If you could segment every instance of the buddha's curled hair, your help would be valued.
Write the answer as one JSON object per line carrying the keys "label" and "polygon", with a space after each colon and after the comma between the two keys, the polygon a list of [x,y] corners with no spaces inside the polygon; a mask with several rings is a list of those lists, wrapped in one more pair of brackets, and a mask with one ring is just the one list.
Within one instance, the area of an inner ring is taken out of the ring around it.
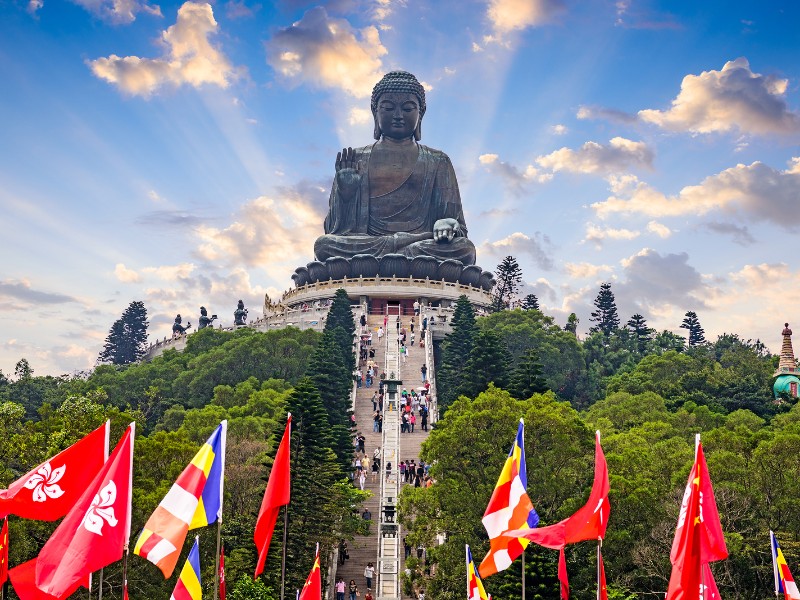
{"label": "buddha's curled hair", "polygon": [[374,115],[377,111],[378,101],[382,93],[411,93],[417,96],[419,103],[420,118],[424,115],[426,109],[425,90],[413,74],[405,71],[391,71],[384,76],[373,88],[371,99],[371,109]]}

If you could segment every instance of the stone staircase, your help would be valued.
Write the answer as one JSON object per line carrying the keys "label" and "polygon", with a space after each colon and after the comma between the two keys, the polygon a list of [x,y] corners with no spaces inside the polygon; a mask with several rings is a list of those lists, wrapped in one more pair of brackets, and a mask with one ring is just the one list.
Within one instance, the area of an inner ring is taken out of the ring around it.
{"label": "stone staircase", "polygon": [[[342,577],[346,583],[355,579],[362,600],[366,592],[365,568],[370,561],[377,571],[372,583],[372,594],[377,600],[401,597],[389,592],[394,586],[385,581],[379,571],[379,555],[382,542],[379,526],[381,521],[381,481],[386,478],[385,464],[388,459],[392,464],[392,484],[397,476],[399,462],[413,459],[418,463],[421,444],[428,437],[428,432],[422,431],[419,416],[413,433],[399,434],[399,450],[384,458],[383,435],[373,431],[373,411],[371,399],[378,387],[377,377],[371,388],[357,387],[355,403],[356,430],[366,436],[365,448],[370,467],[374,450],[381,447],[381,469],[376,478],[372,477],[371,468],[367,469],[366,489],[373,494],[358,511],[362,514],[365,509],[371,513],[370,535],[356,537],[349,545],[349,559],[337,565],[336,577]],[[420,368],[425,362],[425,350],[418,345],[422,328],[418,317],[415,322],[415,344],[413,348],[409,346],[409,354],[405,361],[400,358],[398,379],[403,381],[400,391],[404,388],[409,391],[422,385]],[[390,316],[388,322],[389,333],[378,343],[377,328],[383,325],[384,315],[369,315],[367,327],[373,334],[373,345],[376,349],[375,359],[379,373],[386,367],[387,336],[393,353],[396,342],[395,316]],[[397,575],[401,575],[405,569],[402,539],[404,534],[398,525],[397,544],[383,542],[384,558],[396,548],[400,559]],[[412,315],[400,317],[407,332],[407,340],[410,341],[410,324]],[[333,590],[329,590],[328,598],[335,597]],[[387,420],[395,422],[394,415],[390,415]],[[416,548],[411,554],[416,557]],[[384,401],[384,409],[389,408]],[[356,477],[354,484],[359,485]]]}

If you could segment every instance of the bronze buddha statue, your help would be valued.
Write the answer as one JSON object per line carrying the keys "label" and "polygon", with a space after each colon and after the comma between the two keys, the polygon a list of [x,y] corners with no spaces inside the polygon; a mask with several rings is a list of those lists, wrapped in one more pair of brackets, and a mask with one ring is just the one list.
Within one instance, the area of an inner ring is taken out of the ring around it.
{"label": "bronze buddha statue", "polygon": [[336,170],[329,203],[329,211],[324,224],[325,234],[316,240],[314,250],[318,262],[334,257],[351,258],[356,255],[363,254],[381,257],[387,254],[401,254],[410,259],[419,256],[430,256],[439,260],[456,259],[467,265],[475,264],[475,247],[468,238],[455,172],[448,155],[418,143],[421,138],[421,122],[426,109],[424,88],[411,73],[403,71],[393,71],[384,76],[372,90],[371,107],[375,122],[375,144],[360,148],[346,148],[337,154],[335,166]]}

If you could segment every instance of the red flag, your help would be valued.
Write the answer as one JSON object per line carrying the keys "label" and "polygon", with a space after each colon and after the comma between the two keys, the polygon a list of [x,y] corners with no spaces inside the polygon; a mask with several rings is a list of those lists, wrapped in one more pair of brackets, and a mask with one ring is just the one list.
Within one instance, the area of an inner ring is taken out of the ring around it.
{"label": "red flag", "polygon": [[299,595],[299,600],[321,600],[322,591],[321,582],[319,551],[319,544],[317,544],[314,563],[311,570]]}
{"label": "red flag", "polygon": [[589,540],[604,539],[610,513],[610,504],[608,498],[609,484],[607,463],[600,442],[600,436],[598,431],[596,435],[595,460],[595,472],[592,490],[586,504],[568,518],[552,525],[530,529],[517,529],[504,532],[503,536],[514,537],[523,537],[545,547],[553,549],[562,549],[566,544]]}
{"label": "red flag", "polygon": [[45,593],[37,587],[35,583],[36,565],[37,559],[35,558],[9,570],[9,576],[16,592],[21,600],[58,600],[69,596],[82,586],[88,588],[89,586],[89,577],[76,583],[61,596],[57,596]]}
{"label": "red flag", "polygon": [[225,568],[224,545],[221,548],[220,560],[219,569],[219,596],[220,600],[226,600],[226,591]]}
{"label": "red flag", "polygon": [[609,483],[607,463],[600,442],[599,430],[596,434],[595,461],[595,472],[592,490],[586,504],[565,521],[565,540],[567,544],[587,540],[604,539],[610,513],[610,505],[608,497],[610,487]]}
{"label": "red flag", "polygon": [[6,517],[0,532],[0,587],[4,584],[8,578],[8,544],[9,540],[8,533],[8,521]]}
{"label": "red flag", "polygon": [[701,443],[698,439],[695,462],[691,470],[683,498],[670,557],[673,566],[666,598],[670,600],[681,600],[685,598],[697,598],[699,590],[701,596],[705,594],[704,571],[711,560],[717,560],[727,557],[727,552]]}
{"label": "red flag", "polygon": [[107,462],[43,547],[37,560],[36,571],[36,586],[51,595],[62,596],[78,582],[93,572],[122,558],[124,546],[129,542],[131,519],[131,506],[133,443],[135,424],[131,423]]}
{"label": "red flag", "polygon": [[267,556],[272,535],[280,507],[290,503],[290,449],[291,427],[291,415],[289,413],[283,437],[278,448],[259,513],[254,534],[254,540],[258,553],[258,558],[254,578],[259,576],[263,571],[265,561]]}
{"label": "red flag", "polygon": [[569,600],[569,587],[564,548],[562,547],[559,551],[558,576],[560,583],[560,596],[562,600]]}
{"label": "red flag", "polygon": [[702,589],[703,595],[701,600],[721,600],[717,586],[713,576],[713,574],[708,563],[704,563],[703,568],[703,585]]}
{"label": "red flag", "polygon": [[597,600],[608,600],[605,571],[604,568],[604,564],[599,546],[598,547],[598,585]]}
{"label": "red flag", "polygon": [[123,600],[129,600],[128,585],[128,583],[127,578],[124,582],[123,589]]}
{"label": "red flag", "polygon": [[0,518],[12,514],[23,518],[47,521],[53,521],[65,516],[78,500],[105,463],[108,456],[109,421],[68,448],[32,470],[11,484],[7,490],[0,490]]}

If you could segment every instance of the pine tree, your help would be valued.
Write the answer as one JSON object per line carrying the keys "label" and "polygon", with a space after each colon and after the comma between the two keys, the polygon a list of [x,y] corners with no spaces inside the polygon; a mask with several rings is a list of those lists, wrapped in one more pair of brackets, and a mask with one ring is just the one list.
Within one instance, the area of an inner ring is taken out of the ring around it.
{"label": "pine tree", "polygon": [[328,313],[325,324],[324,331],[332,334],[350,372],[356,368],[356,358],[353,349],[353,345],[356,328],[348,295],[344,289],[338,289],[335,295]]}
{"label": "pine tree", "polygon": [[499,334],[494,331],[488,331],[479,331],[476,337],[460,381],[456,388],[456,397],[463,395],[474,398],[487,389],[491,383],[500,388],[508,388],[510,355],[505,344]]}
{"label": "pine tree", "polygon": [[492,309],[495,311],[505,310],[509,308],[514,300],[519,289],[522,279],[522,272],[520,267],[516,260],[513,256],[506,256],[498,266],[495,272],[496,278],[496,283],[493,289],[493,298]]}
{"label": "pine tree", "polygon": [[620,322],[613,292],[611,290],[611,284],[606,282],[601,285],[600,291],[595,299],[594,304],[597,310],[591,313],[590,321],[598,323],[590,329],[590,334],[601,330],[605,336],[610,336],[619,326]]}
{"label": "pine tree", "polygon": [[132,301],[122,314],[121,318],[114,322],[105,341],[105,344],[98,358],[98,363],[109,363],[117,365],[127,365],[138,361],[145,355],[147,348],[147,330],[149,323],[147,319],[147,311],[142,301]]}
{"label": "pine tree", "polygon": [[636,351],[640,354],[645,354],[648,343],[653,339],[655,331],[654,329],[647,327],[646,319],[640,314],[637,313],[631,317],[627,323],[627,326],[633,335],[634,339],[634,343],[636,347]]}
{"label": "pine tree", "polygon": [[570,313],[570,314],[564,327],[564,331],[570,332],[577,337],[577,327],[580,321],[577,317],[576,313]]}
{"label": "pine tree", "polygon": [[706,342],[704,335],[704,330],[700,324],[697,314],[693,311],[686,311],[684,319],[680,327],[688,330],[689,334],[688,341],[688,345],[692,347],[703,344]]}
{"label": "pine tree", "polygon": [[437,372],[438,383],[437,388],[440,407],[444,408],[457,398],[459,389],[464,373],[464,369],[472,351],[477,335],[477,327],[473,308],[466,296],[462,295],[458,299],[451,323],[452,331],[446,337],[442,345],[442,355],[441,366]]}
{"label": "pine tree", "polygon": [[521,307],[524,310],[540,310],[540,307],[538,299],[535,294],[529,294],[522,300]]}
{"label": "pine tree", "polygon": [[333,447],[341,465],[348,465],[351,459],[352,449],[349,430],[350,424],[350,395],[353,383],[352,371],[345,355],[336,340],[336,334],[344,331],[340,326],[331,330],[325,330],[319,343],[310,358],[307,373],[321,399],[322,405],[326,412],[330,433],[333,438]]}
{"label": "pine tree", "polygon": [[[320,541],[320,556],[328,556],[334,544],[350,533],[343,530],[351,510],[350,502],[340,506],[332,506],[331,499],[339,495],[338,489],[345,476],[332,449],[333,440],[326,413],[317,389],[309,378],[304,378],[298,382],[288,399],[287,409],[292,415],[291,469],[292,495],[288,519],[289,523],[287,541],[287,565],[307,564],[314,551],[315,542]],[[267,560],[265,582],[277,588],[280,581],[280,560]],[[299,569],[287,570],[287,585],[290,589],[301,588],[307,573]],[[269,556],[280,556],[281,547],[280,527],[276,527]],[[357,495],[362,493],[357,490],[352,490]]]}
{"label": "pine tree", "polygon": [[539,361],[538,354],[535,349],[529,349],[523,355],[511,375],[508,389],[512,396],[522,400],[530,398],[534,393],[543,393],[549,389],[543,377],[542,365]]}

